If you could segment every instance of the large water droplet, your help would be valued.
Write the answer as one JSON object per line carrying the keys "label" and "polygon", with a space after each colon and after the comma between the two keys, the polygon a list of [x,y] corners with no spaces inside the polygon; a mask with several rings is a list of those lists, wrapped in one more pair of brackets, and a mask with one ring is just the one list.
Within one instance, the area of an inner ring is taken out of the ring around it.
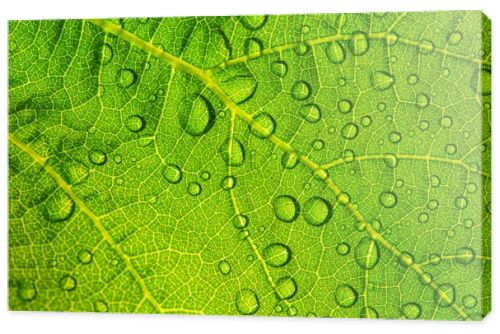
{"label": "large water droplet", "polygon": [[312,90],[311,86],[307,81],[301,80],[297,80],[293,85],[291,89],[291,93],[293,98],[300,101],[305,100],[311,96]]}
{"label": "large water droplet", "polygon": [[412,302],[408,302],[410,303],[405,303],[402,307],[401,311],[405,319],[412,320],[418,319],[421,315],[422,311],[421,307],[419,304]]}
{"label": "large water droplet", "polygon": [[77,256],[78,260],[81,264],[88,264],[92,262],[93,256],[92,252],[88,250],[84,249],[79,251]]}
{"label": "large water droplet", "polygon": [[351,40],[349,41],[349,45],[352,53],[357,56],[360,56],[364,54],[368,51],[369,47],[369,40],[367,34],[363,32],[354,32],[351,37]]}
{"label": "large water droplet", "polygon": [[351,307],[357,302],[358,298],[358,294],[356,290],[351,286],[347,284],[343,284],[336,287],[334,295],[335,301],[340,307],[347,308]]}
{"label": "large water droplet", "polygon": [[263,256],[267,264],[273,267],[281,267],[287,264],[291,259],[291,254],[292,256],[291,250],[287,245],[280,243],[272,243],[265,248],[263,252]]}
{"label": "large water droplet", "polygon": [[52,222],[59,222],[64,221],[70,218],[74,211],[75,205],[74,201],[66,193],[61,190],[59,190],[54,193],[45,201],[44,206],[44,215],[46,219]]}
{"label": "large water droplet", "polygon": [[136,72],[130,69],[120,69],[118,73],[119,81],[119,85],[124,88],[128,88],[132,86],[136,81],[137,80],[137,76]]}
{"label": "large water droplet", "polygon": [[396,194],[390,191],[385,191],[380,194],[379,199],[380,204],[386,208],[392,208],[397,204],[398,200]]}
{"label": "large water droplet", "polygon": [[286,277],[281,277],[276,283],[276,295],[279,299],[283,300],[284,299],[289,299],[293,297],[296,293],[297,291],[297,285],[295,281],[292,277],[288,276],[284,276]]}
{"label": "large water droplet", "polygon": [[313,196],[305,202],[303,212],[304,220],[309,224],[315,226],[320,226],[326,224],[331,218],[333,214],[333,210],[331,204],[326,200],[318,196]]}
{"label": "large water droplet", "polygon": [[126,119],[125,124],[128,130],[132,132],[139,132],[144,129],[146,124],[144,119],[142,116],[138,115],[131,115]]}
{"label": "large water droplet", "polygon": [[327,43],[325,51],[326,55],[330,62],[334,63],[335,64],[340,64],[344,62],[346,58],[346,54],[345,49],[341,43],[337,41]]}
{"label": "large water droplet", "polygon": [[232,176],[226,176],[221,180],[220,184],[222,189],[225,190],[229,190],[234,189],[234,188],[236,185],[236,178]]}
{"label": "large water droplet", "polygon": [[182,178],[182,171],[177,165],[173,164],[168,164],[162,168],[162,174],[166,181],[173,184],[180,182]]}
{"label": "large water droplet", "polygon": [[426,108],[429,104],[430,103],[430,99],[426,94],[422,93],[421,93],[416,96],[416,104],[417,108],[422,109]]}
{"label": "large water droplet", "polygon": [[280,195],[275,197],[272,203],[273,205],[274,212],[277,218],[282,221],[287,222],[291,222],[297,219],[299,214],[300,208],[298,201],[293,197],[289,195]]}
{"label": "large water droplet", "polygon": [[68,274],[65,274],[59,281],[59,287],[63,290],[68,291],[72,291],[76,289],[77,283],[76,279],[72,276]]}
{"label": "large water droplet", "polygon": [[349,122],[345,124],[341,130],[341,135],[346,139],[353,139],[357,137],[359,130],[358,125],[354,123],[350,122]]}
{"label": "large water droplet", "polygon": [[350,100],[346,99],[342,99],[337,102],[337,107],[340,112],[344,114],[351,112],[353,105],[353,104]]}
{"label": "large water droplet", "polygon": [[245,159],[245,150],[243,145],[237,138],[233,137],[232,140],[226,139],[220,147],[219,150],[223,159],[227,165],[234,166],[240,166],[244,163]]}
{"label": "large water droplet", "polygon": [[279,77],[283,77],[287,74],[288,70],[288,66],[286,62],[282,61],[275,61],[271,63],[270,68],[271,72],[275,75]]}
{"label": "large water droplet", "polygon": [[35,299],[37,295],[37,291],[35,283],[31,280],[23,280],[18,283],[18,289],[17,294],[20,299],[27,302]]}
{"label": "large water droplet", "polygon": [[195,196],[196,196],[200,194],[202,190],[202,188],[200,184],[196,182],[190,182],[188,185],[187,190],[190,195]]}
{"label": "large water droplet", "polygon": [[374,268],[378,264],[380,257],[380,252],[379,247],[376,241],[375,241],[369,237],[365,237],[360,240],[356,247],[355,252],[355,258],[356,262],[362,269],[369,270]]}
{"label": "large water droplet", "polygon": [[89,175],[89,171],[87,166],[84,164],[80,162],[76,161],[72,161],[65,165],[64,173],[67,178],[67,179],[70,184],[77,185],[82,183],[87,179]]}
{"label": "large water droplet", "polygon": [[377,90],[382,91],[386,90],[390,88],[394,85],[395,80],[394,76],[390,73],[385,71],[377,71],[373,73],[372,78],[372,83]]}
{"label": "large water droplet", "polygon": [[320,107],[316,104],[314,103],[310,103],[312,104],[307,104],[300,107],[299,112],[303,119],[310,123],[316,123],[321,120],[322,115]]}
{"label": "large water droplet", "polygon": [[95,165],[103,165],[106,163],[107,159],[107,154],[100,150],[95,149],[97,150],[90,150],[88,154],[88,158],[91,163]]}
{"label": "large water droplet", "polygon": [[292,169],[298,164],[299,160],[299,158],[297,154],[293,152],[291,153],[290,153],[287,151],[285,151],[282,156],[281,163],[284,169]]}
{"label": "large water droplet", "polygon": [[255,292],[249,289],[244,289],[237,293],[235,302],[237,310],[240,314],[245,315],[249,315],[254,314],[258,310],[260,305],[259,300]]}
{"label": "large water droplet", "polygon": [[181,111],[179,115],[179,119],[181,127],[189,134],[192,136],[200,136],[207,133],[213,126],[215,122],[215,111],[212,105],[208,99],[202,95],[198,95],[195,99],[190,106]]}
{"label": "large water droplet", "polygon": [[232,220],[233,226],[236,228],[241,229],[247,226],[249,221],[248,217],[246,215],[238,214],[239,215],[235,215]]}
{"label": "large water droplet", "polygon": [[249,125],[249,128],[252,134],[261,139],[268,138],[274,134],[276,127],[276,122],[272,116],[265,112],[262,112],[255,116],[252,121]]}

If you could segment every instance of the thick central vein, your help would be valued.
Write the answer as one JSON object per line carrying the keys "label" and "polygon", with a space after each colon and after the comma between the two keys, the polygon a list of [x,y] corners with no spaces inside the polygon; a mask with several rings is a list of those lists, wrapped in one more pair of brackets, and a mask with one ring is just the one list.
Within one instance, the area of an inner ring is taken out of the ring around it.
{"label": "thick central vein", "polygon": [[[294,154],[298,156],[299,162],[313,172],[316,178],[324,182],[327,186],[345,206],[370,236],[374,240],[378,242],[417,274],[422,280],[426,275],[420,264],[410,261],[404,256],[402,251],[388,241],[369,224],[353,202],[345,200],[346,196],[330,177],[325,169],[307,156],[299,154],[291,145],[272,133],[266,128],[254,121],[253,117],[234,102],[218,84],[214,80],[210,72],[199,68],[173,55],[129,32],[117,25],[108,21],[100,19],[91,19],[89,21],[101,27],[105,32],[110,33],[128,42],[132,45],[168,62],[173,67],[183,71],[193,76],[205,84],[224,104],[229,110],[245,122],[264,137],[273,142],[276,146],[290,154]],[[434,291],[439,299],[446,302],[464,319],[470,319],[467,313],[446,294],[434,281],[430,281],[427,286],[431,287]]]}

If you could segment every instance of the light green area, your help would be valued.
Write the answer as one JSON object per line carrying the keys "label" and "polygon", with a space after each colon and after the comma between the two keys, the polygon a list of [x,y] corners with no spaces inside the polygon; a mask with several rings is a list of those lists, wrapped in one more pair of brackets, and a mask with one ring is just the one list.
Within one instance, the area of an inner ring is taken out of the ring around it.
{"label": "light green area", "polygon": [[490,222],[490,146],[491,78],[490,22],[480,12],[463,12],[297,15],[268,16],[42,21],[10,21],[9,31],[9,308],[22,310],[219,314],[417,319],[479,320],[489,312],[491,291]]}

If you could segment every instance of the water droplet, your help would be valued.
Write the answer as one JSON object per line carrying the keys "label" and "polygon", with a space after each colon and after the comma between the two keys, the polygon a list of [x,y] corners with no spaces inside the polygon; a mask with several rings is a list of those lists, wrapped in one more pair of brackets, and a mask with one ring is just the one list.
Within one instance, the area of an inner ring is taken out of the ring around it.
{"label": "water droplet", "polygon": [[125,123],[128,130],[132,132],[139,132],[145,128],[145,121],[143,117],[139,115],[132,115],[127,118]]}
{"label": "water droplet", "polygon": [[347,99],[343,99],[338,101],[337,106],[338,109],[341,113],[346,114],[350,112],[351,112],[353,105],[351,101]]}
{"label": "water droplet", "polygon": [[357,302],[358,298],[358,292],[351,286],[347,284],[343,284],[336,287],[334,295],[335,301],[340,307],[347,308],[351,307]]}
{"label": "water droplet", "polygon": [[196,196],[200,194],[202,190],[202,188],[200,184],[196,182],[190,182],[188,185],[187,190],[190,195],[195,196]]}
{"label": "water droplet", "polygon": [[418,303],[410,302],[403,305],[401,311],[402,309],[402,315],[403,315],[405,319],[412,320],[418,319],[421,315],[422,311],[421,307]]}
{"label": "water droplet", "polygon": [[245,150],[243,145],[237,138],[233,137],[232,140],[226,139],[220,147],[219,150],[223,159],[227,165],[234,166],[240,166],[244,163],[245,159]]}
{"label": "water droplet", "polygon": [[410,85],[414,85],[418,83],[419,79],[418,75],[414,74],[410,74],[407,78],[407,83]]}
{"label": "water droplet", "polygon": [[314,103],[310,103],[312,104],[307,104],[300,107],[299,112],[301,116],[302,116],[304,120],[310,123],[316,123],[320,120],[322,116],[320,107],[316,104]]}
{"label": "water droplet", "polygon": [[398,132],[394,131],[394,132],[389,133],[388,138],[391,143],[396,144],[400,142],[402,138],[401,134]]}
{"label": "water droplet", "polygon": [[333,214],[333,210],[331,204],[325,199],[318,196],[314,196],[305,201],[303,213],[304,219],[307,223],[313,226],[320,226],[325,224],[331,219]]}
{"label": "water droplet", "polygon": [[387,106],[386,103],[382,102],[379,102],[377,105],[377,109],[380,111],[385,111]]}
{"label": "water droplet", "polygon": [[414,257],[411,253],[404,251],[400,253],[399,260],[399,261],[401,265],[405,266],[411,266],[414,262]]}
{"label": "water droplet", "polygon": [[445,77],[449,77],[450,73],[450,70],[447,68],[443,68],[442,72],[442,76]]}
{"label": "water droplet", "polygon": [[220,185],[223,190],[229,190],[234,189],[234,188],[236,185],[236,178],[232,176],[226,176],[221,180]]}
{"label": "water droplet", "polygon": [[294,48],[294,50],[295,54],[299,56],[303,56],[307,54],[310,51],[311,47],[307,42],[303,42],[299,44]]}
{"label": "water droplet", "polygon": [[435,291],[435,299],[439,307],[448,307],[454,304],[456,296],[455,290],[454,286],[448,283],[438,285],[439,289]]}
{"label": "water droplet", "polygon": [[280,243],[272,243],[266,247],[263,251],[263,256],[267,264],[273,267],[281,267],[287,264],[291,259],[292,254],[290,249],[287,245]]}
{"label": "water droplet", "polygon": [[298,164],[299,160],[299,158],[297,154],[293,152],[289,153],[288,151],[285,151],[282,156],[281,163],[284,169],[292,169]]}
{"label": "water droplet", "polygon": [[478,302],[476,297],[472,295],[468,294],[470,295],[465,295],[462,299],[462,305],[466,308],[472,308],[476,307]]}
{"label": "water droplet", "polygon": [[349,45],[352,53],[357,56],[360,56],[364,54],[368,51],[369,47],[369,40],[367,34],[363,32],[354,32],[351,37],[351,40],[349,41]]}
{"label": "water droplet", "polygon": [[31,280],[23,280],[18,283],[18,289],[17,294],[20,299],[27,302],[35,299],[37,295],[37,291],[35,283]]}
{"label": "water droplet", "polygon": [[451,32],[448,36],[448,43],[451,45],[456,45],[460,43],[463,37],[462,33],[458,31],[453,31],[455,32]]}
{"label": "water droplet", "polygon": [[429,122],[424,120],[419,122],[419,128],[423,131],[425,131],[429,129]]}
{"label": "water droplet", "polygon": [[288,276],[284,276],[279,279],[276,283],[276,295],[279,300],[288,299],[292,298],[296,293],[297,291],[297,285],[295,281],[292,277]]}
{"label": "water droplet", "polygon": [[325,144],[323,140],[319,139],[315,139],[312,144],[312,148],[317,151],[321,150],[323,149]]}
{"label": "water droplet", "polygon": [[467,207],[468,205],[468,200],[464,197],[460,196],[456,198],[454,202],[455,206],[459,209],[463,209]]}
{"label": "water droplet", "polygon": [[384,161],[387,167],[392,168],[396,168],[398,164],[398,159],[395,154],[389,153],[384,155]]}
{"label": "water droplet", "polygon": [[63,290],[68,291],[72,291],[76,289],[77,284],[76,279],[72,276],[68,274],[65,274],[59,281],[59,287]]}
{"label": "water droplet", "polygon": [[275,75],[279,77],[285,77],[288,71],[288,66],[286,62],[282,61],[275,61],[271,63],[270,68],[271,72]]}
{"label": "water droplet", "polygon": [[101,165],[105,164],[107,160],[107,156],[103,151],[99,150],[90,150],[88,154],[88,158],[90,162],[96,165]]}
{"label": "water droplet", "polygon": [[434,52],[435,46],[433,42],[429,40],[423,39],[422,39],[418,45],[419,51],[421,54],[426,55],[432,54]]}
{"label": "water droplet", "polygon": [[268,16],[262,15],[251,15],[247,16],[242,16],[239,18],[239,22],[247,29],[252,30],[258,30],[263,27],[266,23],[268,19]]}
{"label": "water droplet", "polygon": [[88,250],[84,249],[83,249],[79,251],[77,256],[78,260],[81,264],[88,264],[92,262],[93,256],[92,252]]}
{"label": "water droplet", "polygon": [[440,178],[437,176],[436,175],[432,175],[430,180],[431,182],[431,186],[435,188],[440,186],[441,182]]}
{"label": "water droplet", "polygon": [[477,185],[474,183],[468,183],[466,187],[466,191],[469,193],[475,193],[477,190]]}
{"label": "water droplet", "polygon": [[421,223],[427,223],[429,220],[429,215],[427,213],[423,212],[424,213],[420,213],[420,215],[418,217],[418,221]]}
{"label": "water droplet", "polygon": [[442,262],[440,261],[442,260],[440,255],[436,254],[431,254],[428,256],[428,260],[430,264],[435,265],[437,265]]}
{"label": "water droplet", "polygon": [[346,58],[346,54],[345,49],[341,43],[337,41],[327,43],[325,51],[327,57],[329,61],[335,64],[340,64],[344,62]]}
{"label": "water droplet", "polygon": [[396,194],[390,191],[384,191],[386,192],[382,192],[379,197],[379,203],[386,208],[392,208],[397,205],[398,200]]}
{"label": "water droplet", "polygon": [[9,53],[13,53],[18,50],[18,46],[17,42],[13,40],[10,38],[9,37],[8,43],[8,47]]}
{"label": "water droplet", "polygon": [[162,174],[166,181],[170,183],[175,184],[181,181],[182,177],[182,171],[177,165],[173,164],[168,164],[162,168]]}
{"label": "water droplet", "polygon": [[457,146],[454,144],[447,144],[445,147],[445,152],[450,155],[452,155],[456,153],[457,151]]}
{"label": "water droplet", "polygon": [[363,127],[367,127],[371,125],[372,121],[372,120],[371,116],[366,115],[361,118],[361,124]]}
{"label": "water droplet", "polygon": [[273,199],[272,205],[273,205],[274,212],[277,218],[282,221],[287,222],[292,222],[297,219],[300,211],[300,207],[298,201],[293,197],[289,195],[279,195]]}
{"label": "water droplet", "polygon": [[350,245],[346,242],[341,242],[343,243],[339,243],[336,248],[336,251],[338,255],[344,256],[348,254],[349,254],[350,250]]}
{"label": "water droplet", "polygon": [[263,43],[260,39],[253,37],[249,38],[247,38],[244,43],[244,48],[245,54],[249,55],[256,54],[260,54],[264,48]]}
{"label": "water droplet", "polygon": [[94,308],[95,312],[108,312],[108,307],[107,303],[102,300],[99,300],[94,303]]}
{"label": "water droplet", "polygon": [[341,130],[341,135],[346,139],[353,139],[357,137],[359,130],[358,125],[354,123],[350,122],[349,122],[345,124]]}
{"label": "water droplet", "polygon": [[355,258],[356,262],[362,269],[369,270],[374,268],[378,264],[380,257],[380,252],[378,244],[374,240],[369,237],[365,237],[360,240],[355,249]]}
{"label": "water droplet", "polygon": [[439,202],[436,200],[430,200],[427,205],[427,208],[430,210],[434,210],[438,208],[439,206]]}
{"label": "water droplet", "polygon": [[210,179],[211,176],[209,172],[207,171],[203,171],[200,176],[202,180],[206,181]]}
{"label": "water droplet", "polygon": [[238,214],[239,215],[235,215],[232,220],[233,226],[236,228],[241,229],[247,226],[249,221],[248,217],[246,215]]}
{"label": "water droplet", "polygon": [[129,69],[120,69],[118,73],[119,79],[119,85],[123,88],[128,88],[132,86],[135,83],[137,79],[137,75],[133,70]]}
{"label": "water droplet", "polygon": [[75,208],[75,204],[73,200],[66,193],[61,190],[58,190],[51,195],[44,203],[44,215],[46,219],[50,221],[55,223],[67,220],[71,217],[73,213]]}
{"label": "water droplet", "polygon": [[300,101],[305,100],[311,96],[312,90],[311,85],[306,81],[302,80],[298,80],[292,85],[291,92],[293,98]]}
{"label": "water droplet", "polygon": [[110,63],[112,61],[113,57],[113,50],[111,46],[107,43],[103,43],[102,48],[102,65],[106,65]]}
{"label": "water droplet", "polygon": [[379,315],[375,308],[368,306],[367,307],[363,307],[360,312],[360,317],[362,318],[375,319],[379,318]]}
{"label": "water droplet", "polygon": [[219,271],[224,275],[228,275],[231,271],[231,266],[229,262],[225,260],[223,260],[219,262],[218,267]]}
{"label": "water droplet", "polygon": [[377,71],[373,73],[372,78],[372,83],[377,90],[382,91],[386,90],[390,88],[394,85],[395,80],[394,76],[390,73],[385,71]]}
{"label": "water droplet", "polygon": [[427,285],[431,283],[432,281],[432,277],[429,273],[425,272],[423,272],[420,278],[420,282],[424,285]]}
{"label": "water droplet", "polygon": [[255,292],[249,289],[244,289],[237,293],[235,302],[237,311],[243,315],[250,315],[255,313],[259,309],[260,305],[258,298]]}
{"label": "water droplet", "polygon": [[459,248],[456,252],[457,258],[456,257],[456,262],[463,265],[467,265],[471,263],[474,259],[475,258],[475,254],[474,250],[468,247],[461,247],[463,248]]}
{"label": "water droplet", "polygon": [[421,93],[416,96],[416,104],[417,108],[422,109],[426,108],[429,104],[430,103],[430,99],[426,94],[422,93]]}
{"label": "water droplet", "polygon": [[200,136],[207,133],[213,126],[215,122],[215,111],[212,105],[208,99],[202,95],[199,95],[192,103],[189,107],[183,109],[179,115],[179,119],[181,127],[189,134],[192,136]]}
{"label": "water droplet", "polygon": [[262,139],[271,137],[274,133],[276,128],[276,122],[272,116],[267,113],[263,112],[255,116],[249,126],[250,132],[258,138]]}
{"label": "water droplet", "polygon": [[122,156],[120,154],[116,154],[113,156],[113,160],[116,164],[120,164],[122,161]]}
{"label": "water droplet", "polygon": [[89,171],[86,165],[80,162],[71,160],[68,164],[65,165],[64,173],[67,178],[69,183],[75,185],[77,185],[82,183],[87,179],[89,175]]}

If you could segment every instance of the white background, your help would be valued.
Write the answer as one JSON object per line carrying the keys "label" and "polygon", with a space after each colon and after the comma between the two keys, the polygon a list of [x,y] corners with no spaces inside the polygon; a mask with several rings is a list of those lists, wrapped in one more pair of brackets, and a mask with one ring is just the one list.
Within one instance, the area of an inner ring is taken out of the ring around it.
{"label": "white background", "polygon": [[[498,245],[493,247],[493,310],[484,321],[471,323],[453,322],[329,319],[252,317],[152,315],[86,314],[26,312],[7,312],[7,76],[7,19],[30,19],[152,16],[207,15],[265,14],[297,13],[395,11],[452,10],[471,9],[482,10],[493,20],[494,78],[499,76],[496,64],[500,49],[498,42],[498,28],[500,24],[500,1],[496,0],[234,0],[134,0],[111,1],[107,0],[49,0],[28,1],[18,0],[0,0],[0,7],[0,197],[0,333],[104,333],[170,332],[236,333],[284,332],[288,333],[354,333],[358,332],[412,334],[445,332],[454,333],[491,333],[500,329],[500,319],[498,285]],[[499,241],[499,228],[496,224],[500,205],[498,201],[499,183],[493,178],[493,245]],[[493,102],[493,133],[498,133],[493,138],[493,170],[498,165],[496,148],[499,140],[500,125],[495,114],[498,109],[495,98]],[[499,94],[494,84],[494,97]]]}

